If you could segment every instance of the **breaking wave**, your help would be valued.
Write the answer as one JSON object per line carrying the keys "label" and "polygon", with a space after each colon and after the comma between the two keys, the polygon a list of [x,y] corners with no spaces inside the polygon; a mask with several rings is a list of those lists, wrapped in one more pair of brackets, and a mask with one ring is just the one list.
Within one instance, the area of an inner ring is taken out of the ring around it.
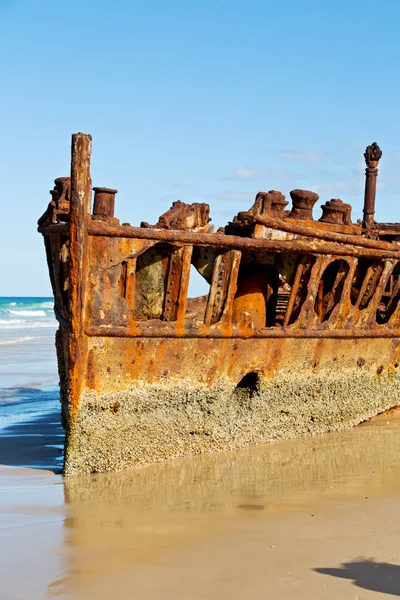
{"label": "breaking wave", "polygon": [[45,317],[47,313],[43,310],[13,310],[9,309],[8,312],[13,315],[20,316],[28,316],[28,317],[32,316],[41,317]]}
{"label": "breaking wave", "polygon": [[[53,306],[53,302],[51,298],[37,298],[31,297],[27,298],[11,297],[0,297],[0,330],[17,330],[28,329],[31,331],[35,329],[52,328],[54,329],[57,325],[54,315]],[[7,340],[3,338],[1,341],[3,345],[10,342],[15,343],[15,338]]]}
{"label": "breaking wave", "polygon": [[0,346],[14,345],[21,344],[27,341],[34,339],[34,337],[32,336],[21,336],[23,337],[18,337],[13,339],[7,340],[0,340]]}

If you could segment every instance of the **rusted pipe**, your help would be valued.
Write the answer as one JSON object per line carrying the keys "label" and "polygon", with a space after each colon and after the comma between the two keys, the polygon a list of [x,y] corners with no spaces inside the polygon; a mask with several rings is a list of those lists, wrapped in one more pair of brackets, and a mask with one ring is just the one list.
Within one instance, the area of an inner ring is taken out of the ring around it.
{"label": "rusted pipe", "polygon": [[366,173],[364,204],[363,214],[364,216],[363,225],[366,229],[370,229],[374,224],[374,223],[376,188],[376,183],[378,172],[378,168],[379,161],[383,153],[375,141],[373,144],[367,147],[364,154],[366,165],[365,175]]}
{"label": "rusted pipe", "polygon": [[[145,239],[168,243],[190,244],[196,246],[213,246],[218,248],[235,249],[263,250],[271,252],[287,252],[293,254],[305,253],[328,254],[346,256],[381,258],[400,258],[400,245],[398,250],[394,250],[392,243],[369,240],[356,236],[343,236],[329,231],[329,236],[341,236],[330,243],[325,242],[323,236],[321,240],[310,239],[284,240],[271,240],[247,238],[232,235],[197,233],[174,230],[149,229],[126,226],[112,226],[99,221],[93,221],[89,224],[88,233],[92,236]],[[255,217],[257,221],[264,224],[271,217]],[[310,229],[304,227],[310,237]]]}
{"label": "rusted pipe", "polygon": [[[111,226],[105,223],[91,221],[88,227],[88,234],[92,236],[126,238],[134,238],[168,243],[187,244],[198,246],[213,246],[217,248],[258,250],[262,249],[272,252],[331,254],[340,256],[351,255],[356,257],[389,258],[400,259],[400,249],[395,251],[393,243],[380,241],[370,240],[356,236],[346,236],[346,243],[341,239],[333,238],[333,236],[340,235],[334,232],[322,232],[314,231],[314,237],[321,240],[332,239],[332,244],[320,243],[314,239],[312,245],[306,240],[291,240],[287,241],[258,239],[227,235],[194,233],[174,230],[160,230],[140,228],[128,226]],[[59,223],[37,228],[39,232],[45,235],[57,234],[68,235],[69,229],[69,223]],[[256,217],[257,222],[270,227],[271,217]],[[302,226],[287,224],[284,230],[305,235],[293,229],[298,229]]]}
{"label": "rusted pipe", "polygon": [[115,200],[115,196],[118,190],[108,188],[100,187],[94,187],[93,190],[95,193],[94,197],[93,212],[93,219],[103,220],[114,219]]}
{"label": "rusted pipe", "polygon": [[360,236],[349,234],[342,234],[334,231],[320,230],[315,227],[309,227],[282,219],[278,219],[268,215],[260,216],[249,216],[249,220],[253,220],[254,222],[267,227],[310,238],[316,238],[323,240],[342,243],[343,244],[349,244],[361,247],[372,248],[378,250],[388,250],[393,249],[393,243],[377,240],[373,240]]}
{"label": "rusted pipe", "polygon": [[257,330],[242,331],[238,328],[232,326],[228,334],[227,326],[211,328],[203,327],[196,330],[191,327],[186,330],[179,330],[175,327],[163,327],[157,328],[153,325],[146,327],[141,322],[137,322],[136,329],[112,327],[88,327],[84,330],[86,335],[92,337],[109,337],[132,338],[142,337],[151,338],[207,338],[211,339],[218,338],[288,338],[341,338],[345,339],[362,338],[400,338],[400,328],[392,329],[385,327],[377,327],[373,329],[361,329],[357,328],[345,329],[305,329],[274,327]]}

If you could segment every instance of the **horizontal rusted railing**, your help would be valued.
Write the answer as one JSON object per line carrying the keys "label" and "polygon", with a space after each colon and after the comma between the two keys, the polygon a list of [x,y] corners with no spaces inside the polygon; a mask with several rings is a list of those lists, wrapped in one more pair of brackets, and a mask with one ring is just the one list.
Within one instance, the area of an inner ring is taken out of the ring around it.
{"label": "horizontal rusted railing", "polygon": [[378,245],[372,248],[343,243],[307,239],[295,240],[271,240],[248,238],[230,235],[188,232],[176,230],[169,230],[140,228],[128,226],[116,226],[98,222],[91,222],[88,228],[88,235],[95,236],[143,239],[171,243],[189,244],[195,246],[211,246],[218,248],[244,250],[261,250],[275,252],[286,252],[294,254],[303,253],[330,254],[334,255],[376,258],[393,258],[400,259],[400,250],[395,250],[390,242],[373,242]]}
{"label": "horizontal rusted railing", "polygon": [[160,328],[147,328],[140,329],[140,325],[136,322],[138,326],[134,331],[115,327],[89,327],[85,329],[85,334],[92,337],[111,337],[130,338],[137,337],[160,338],[208,338],[212,339],[241,338],[349,338],[391,338],[400,337],[400,328],[390,329],[382,325],[378,326],[374,329],[365,330],[352,328],[353,329],[328,329],[324,330],[318,329],[285,329],[276,327],[250,331],[243,331],[237,328],[210,328],[206,330],[203,328],[197,331],[164,327]]}
{"label": "horizontal rusted railing", "polygon": [[[364,247],[385,250],[390,250],[394,245],[390,242],[369,239],[359,235],[338,233],[339,232],[318,229],[317,227],[313,228],[298,224],[289,219],[281,219],[266,215],[261,216],[256,216],[252,217],[255,223],[262,225],[269,228],[307,237],[316,238],[323,240],[349,244]],[[316,225],[321,224],[316,221]]]}
{"label": "horizontal rusted railing", "polygon": [[[315,255],[328,256],[393,260],[386,264],[393,269],[393,261],[400,260],[400,248],[396,249],[394,244],[330,232],[331,240],[322,239],[318,236],[292,240],[279,240],[259,239],[214,233],[198,233],[190,231],[158,229],[111,225],[101,222],[95,222],[88,220],[87,234],[94,237],[137,239],[179,246],[186,248],[195,246],[212,247],[223,251],[234,250],[240,253],[241,250],[253,250],[261,252]],[[283,327],[279,325],[260,329],[253,329],[234,325],[229,322],[220,323],[216,326],[210,326],[212,322],[204,324],[190,324],[184,322],[184,313],[178,325],[175,318],[171,320],[171,326],[148,324],[139,319],[132,322],[126,327],[98,325],[94,323],[85,327],[84,333],[89,336],[113,337],[184,338],[361,338],[393,338],[400,337],[400,329],[381,324],[368,329],[358,329],[349,325],[343,328],[317,326],[302,328]],[[42,233],[52,235],[57,234],[68,235],[68,223],[60,223],[41,228]],[[265,224],[272,225],[279,229],[281,225],[281,219],[268,218]],[[303,234],[304,227],[294,224],[292,233]],[[185,307],[186,305],[187,288],[185,294]]]}
{"label": "horizontal rusted railing", "polygon": [[[310,228],[289,223],[283,220],[261,217],[256,217],[255,222],[276,229],[315,239],[277,240],[256,239],[231,235],[189,232],[178,230],[153,229],[128,226],[111,225],[97,221],[89,223],[88,232],[89,236],[97,236],[127,238],[133,238],[203,246],[212,246],[230,249],[269,249],[279,252],[284,251],[296,253],[301,252],[314,252],[322,254],[329,254],[391,258],[400,258],[400,243],[398,251],[393,247],[394,243],[367,239],[360,236],[341,234],[334,232],[324,232],[317,230],[312,230],[312,236]],[[37,228],[42,234],[69,234],[69,223],[60,223]],[[375,250],[380,252],[370,253],[362,253],[363,249]],[[331,242],[331,244],[321,244],[319,240]]]}

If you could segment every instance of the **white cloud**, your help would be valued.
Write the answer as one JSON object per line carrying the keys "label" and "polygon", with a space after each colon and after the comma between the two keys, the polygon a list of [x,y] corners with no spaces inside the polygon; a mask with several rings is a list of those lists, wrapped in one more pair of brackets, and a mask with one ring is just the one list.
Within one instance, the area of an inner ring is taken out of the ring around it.
{"label": "white cloud", "polygon": [[326,153],[322,152],[314,151],[305,151],[303,150],[299,151],[295,151],[291,150],[289,151],[281,151],[280,156],[286,160],[292,162],[299,162],[303,163],[312,164],[323,162],[326,158]]}
{"label": "white cloud", "polygon": [[233,171],[230,177],[230,178],[235,179],[246,179],[255,178],[257,175],[257,171],[252,169],[246,168],[238,168]]}
{"label": "white cloud", "polygon": [[255,194],[252,195],[251,192],[235,192],[230,190],[226,190],[225,192],[218,193],[214,195],[209,195],[216,200],[220,200],[224,201],[228,200],[231,201],[252,200],[255,196]]}
{"label": "white cloud", "polygon": [[341,198],[343,201],[347,201],[347,197],[361,194],[363,189],[363,183],[356,180],[350,179],[351,180],[323,184],[314,186],[313,190],[321,196],[322,196],[321,200],[325,200],[329,196],[332,198],[337,197]]}
{"label": "white cloud", "polygon": [[233,180],[256,180],[260,181],[262,180],[266,181],[267,180],[271,181],[275,180],[280,182],[284,181],[301,180],[307,179],[307,174],[297,172],[286,169],[270,167],[265,168],[258,168],[253,169],[249,168],[240,168],[236,169],[224,179]]}
{"label": "white cloud", "polygon": [[366,162],[360,161],[352,168],[352,172],[354,176],[359,177],[360,177],[364,175],[366,166],[365,167],[365,163]]}

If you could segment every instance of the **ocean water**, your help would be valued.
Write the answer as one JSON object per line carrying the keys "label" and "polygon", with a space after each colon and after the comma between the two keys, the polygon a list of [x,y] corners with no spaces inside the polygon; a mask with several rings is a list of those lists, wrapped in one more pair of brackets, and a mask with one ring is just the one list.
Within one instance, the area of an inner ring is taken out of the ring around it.
{"label": "ocean water", "polygon": [[19,421],[41,416],[53,411],[59,411],[58,379],[55,346],[55,333],[57,325],[53,309],[53,297],[0,297],[0,436],[5,434],[3,428]]}

